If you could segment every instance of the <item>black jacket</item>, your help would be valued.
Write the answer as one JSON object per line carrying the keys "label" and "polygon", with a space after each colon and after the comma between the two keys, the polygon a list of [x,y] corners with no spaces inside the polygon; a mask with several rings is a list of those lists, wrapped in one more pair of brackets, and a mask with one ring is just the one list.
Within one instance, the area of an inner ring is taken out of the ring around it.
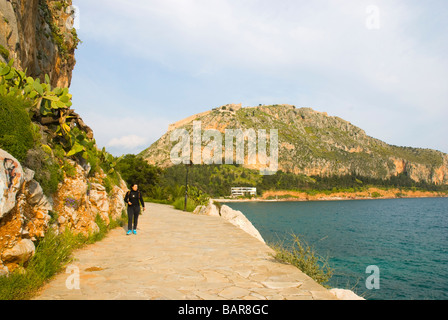
{"label": "black jacket", "polygon": [[[130,206],[139,206],[139,201],[144,209],[145,206],[144,201],[142,197],[141,192],[137,190],[137,191],[132,190],[127,192],[125,197],[124,200],[127,205]],[[133,204],[131,205],[129,204],[130,201]]]}

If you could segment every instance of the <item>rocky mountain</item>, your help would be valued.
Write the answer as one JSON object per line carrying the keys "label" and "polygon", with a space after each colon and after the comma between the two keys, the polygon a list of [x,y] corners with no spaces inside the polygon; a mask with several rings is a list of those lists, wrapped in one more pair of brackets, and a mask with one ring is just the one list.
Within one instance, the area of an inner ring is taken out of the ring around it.
{"label": "rocky mountain", "polygon": [[67,230],[74,234],[90,235],[99,231],[99,225],[109,225],[110,221],[121,217],[124,207],[124,195],[127,189],[126,184],[114,169],[114,158],[104,150],[98,150],[92,131],[72,109],[71,97],[68,88],[75,63],[74,52],[79,41],[75,29],[71,29],[71,1],[29,0],[0,0],[0,276],[7,275],[28,261],[35,251],[35,243],[40,240],[52,229],[57,235]]}
{"label": "rocky mountain", "polygon": [[[200,122],[202,131],[211,129],[218,130],[222,135],[223,142],[225,130],[230,129],[254,130],[265,129],[268,135],[271,129],[278,129],[278,170],[311,176],[315,175],[326,176],[354,174],[361,176],[385,179],[399,175],[406,175],[417,182],[425,182],[439,185],[448,183],[448,155],[435,150],[393,146],[369,136],[361,129],[338,117],[329,116],[324,112],[315,111],[309,108],[299,108],[289,105],[274,105],[242,108],[242,106],[231,104],[189,117],[171,125],[167,133],[140,154],[151,164],[166,168],[174,165],[170,158],[170,153],[178,141],[171,141],[171,134],[177,129],[185,129],[193,140],[193,125],[195,121]],[[256,164],[249,164],[247,157],[248,153],[246,147],[244,167],[255,169],[262,167],[259,156]],[[202,142],[202,152],[206,145],[207,140]],[[269,136],[266,143],[269,145]],[[266,153],[269,154],[269,146]],[[222,154],[224,154],[224,143]]]}

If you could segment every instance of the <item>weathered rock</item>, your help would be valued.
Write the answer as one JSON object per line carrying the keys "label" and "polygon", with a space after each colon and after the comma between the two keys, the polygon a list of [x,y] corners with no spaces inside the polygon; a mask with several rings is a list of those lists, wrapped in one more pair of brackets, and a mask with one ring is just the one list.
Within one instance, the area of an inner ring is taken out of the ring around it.
{"label": "weathered rock", "polygon": [[28,168],[24,168],[24,179],[26,183],[28,183],[32,181],[34,177],[35,173],[34,171]]}
{"label": "weathered rock", "polygon": [[[111,216],[115,219],[120,217],[124,206],[125,182],[121,181],[120,186],[114,186],[112,192],[108,194],[103,184],[106,175],[101,171],[91,183],[87,177],[87,172],[78,164],[73,161],[67,160],[75,169],[75,174],[66,177],[59,185],[58,190],[53,196],[54,206],[45,195],[39,183],[34,179],[34,172],[26,168],[23,169],[18,161],[5,151],[0,150],[0,206],[1,210],[0,225],[0,258],[0,270],[2,275],[14,270],[19,266],[20,260],[26,260],[33,250],[32,246],[27,244],[45,236],[50,227],[58,232],[62,232],[67,228],[76,235],[80,233],[86,236],[99,231],[99,227],[95,220],[98,215],[109,225]],[[57,220],[50,226],[50,210],[58,216]]]}
{"label": "weathered rock", "polygon": [[59,218],[58,216],[58,223],[61,225],[65,224],[67,220],[64,216],[60,216]]}
{"label": "weathered rock", "polygon": [[9,271],[8,267],[3,265],[1,261],[0,262],[0,277],[4,276],[8,276],[9,275]]}
{"label": "weathered rock", "polygon": [[108,224],[110,223],[109,215],[109,211],[110,207],[108,195],[104,186],[98,183],[91,183],[88,198],[90,204],[90,208],[91,212],[95,215],[99,214],[104,221]]}
{"label": "weathered rock", "polygon": [[262,242],[265,243],[264,239],[262,237],[259,232],[245,216],[242,212],[234,210],[224,204],[220,209],[214,204],[211,198],[207,206],[198,206],[194,211],[195,214],[221,217],[248,233]]}
{"label": "weathered rock", "polygon": [[26,186],[24,194],[25,196],[25,204],[18,204],[18,206],[23,205],[22,214],[27,222],[24,226],[22,232],[22,237],[27,237],[33,239],[45,237],[44,236],[49,226],[50,217],[49,213],[53,208],[48,199],[45,195],[39,183],[32,179]]}
{"label": "weathered rock", "polygon": [[125,206],[124,199],[126,192],[126,185],[123,180],[123,183],[119,186],[114,186],[111,193],[110,200],[110,215],[113,219],[117,219],[122,216],[121,215],[123,210],[125,210]]}
{"label": "weathered rock", "polygon": [[52,210],[52,207],[48,199],[45,195],[42,188],[38,182],[34,180],[33,180],[31,181],[30,181],[27,187],[28,198],[27,199],[28,203],[36,209],[47,210]]}
{"label": "weathered rock", "polygon": [[339,289],[335,288],[335,289],[328,290],[333,294],[340,300],[365,300],[365,299],[359,296],[352,291],[344,289]]}
{"label": "weathered rock", "polygon": [[10,212],[14,207],[16,203],[16,196],[22,186],[24,179],[24,173],[22,167],[18,161],[11,155],[5,151],[0,149],[0,219],[6,214]]}
{"label": "weathered rock", "polygon": [[34,244],[30,239],[24,239],[19,242],[11,249],[4,251],[2,255],[2,259],[4,263],[19,263],[28,261],[34,254],[35,250]]}
{"label": "weathered rock", "polygon": [[116,219],[121,216],[121,213],[124,207],[124,197],[125,191],[121,188],[126,186],[123,180],[120,186],[114,186],[109,195],[103,184],[104,179],[107,177],[102,170],[97,171],[94,177],[87,179],[87,173],[80,164],[73,162],[69,163],[76,168],[76,174],[65,177],[64,181],[60,185],[54,198],[54,211],[58,212],[58,222],[59,232],[63,232],[67,227],[76,234],[80,233],[87,235],[99,231],[98,225],[94,222],[98,214],[106,224],[110,224],[110,218]]}
{"label": "weathered rock", "polygon": [[244,215],[241,211],[234,210],[226,205],[223,205],[220,210],[221,214],[221,217],[225,219],[234,225],[238,227],[259,240],[264,243],[266,243],[262,237],[259,232],[252,224]]}
{"label": "weathered rock", "polygon": [[89,223],[84,223],[79,219],[83,216],[84,220],[94,221],[96,214],[95,215],[89,210],[90,206],[88,203],[88,181],[84,171],[80,165],[70,160],[70,165],[75,166],[76,172],[73,176],[66,176],[60,185],[54,197],[54,211],[58,213],[59,231],[62,232],[67,228],[75,233],[89,233]]}
{"label": "weathered rock", "polygon": [[[99,226],[93,221],[90,221],[88,229],[91,233],[95,233],[94,234],[99,232],[100,230]],[[84,234],[86,235],[85,232]]]}
{"label": "weathered rock", "polygon": [[220,216],[219,208],[215,205],[214,204],[212,199],[211,198],[207,206],[198,206],[194,211],[195,214],[213,216]]}
{"label": "weathered rock", "polygon": [[[0,226],[0,255],[9,263],[26,258],[27,254],[27,243],[31,253],[32,250],[31,241],[44,236],[47,230],[50,217],[48,213],[52,207],[42,190],[39,184],[33,179],[34,175],[34,171],[27,169],[23,169],[18,161],[9,154],[0,149],[0,205],[1,209]],[[13,257],[17,255],[17,259]]]}
{"label": "weathered rock", "polygon": [[[57,1],[50,1],[30,0],[26,1],[14,0],[0,0],[0,44],[9,51],[9,58],[14,58],[14,67],[27,71],[27,75],[44,79],[45,73],[50,76],[52,86],[66,87],[70,85],[73,70],[75,63],[74,52],[78,41],[71,29],[71,12],[64,6],[57,5]],[[64,1],[70,7],[72,0]],[[53,31],[49,25],[55,26]],[[5,60],[1,55],[0,60]]]}

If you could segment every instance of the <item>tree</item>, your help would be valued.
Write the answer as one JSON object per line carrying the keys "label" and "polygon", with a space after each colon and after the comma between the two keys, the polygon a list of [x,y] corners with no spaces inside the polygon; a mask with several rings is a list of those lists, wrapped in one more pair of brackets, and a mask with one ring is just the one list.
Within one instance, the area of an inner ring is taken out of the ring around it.
{"label": "tree", "polygon": [[120,172],[122,178],[128,184],[129,188],[131,184],[138,184],[141,191],[145,196],[151,193],[154,186],[158,184],[160,180],[161,169],[158,168],[149,164],[142,158],[132,154],[126,155],[118,161],[116,166],[116,170]]}

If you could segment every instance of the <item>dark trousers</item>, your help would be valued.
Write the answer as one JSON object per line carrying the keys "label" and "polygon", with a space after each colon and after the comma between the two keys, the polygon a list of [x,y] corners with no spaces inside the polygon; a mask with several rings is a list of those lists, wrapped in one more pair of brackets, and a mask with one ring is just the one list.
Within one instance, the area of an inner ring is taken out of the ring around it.
{"label": "dark trousers", "polygon": [[140,206],[129,206],[129,204],[127,209],[128,219],[128,230],[135,230],[137,229],[138,219],[140,212]]}

